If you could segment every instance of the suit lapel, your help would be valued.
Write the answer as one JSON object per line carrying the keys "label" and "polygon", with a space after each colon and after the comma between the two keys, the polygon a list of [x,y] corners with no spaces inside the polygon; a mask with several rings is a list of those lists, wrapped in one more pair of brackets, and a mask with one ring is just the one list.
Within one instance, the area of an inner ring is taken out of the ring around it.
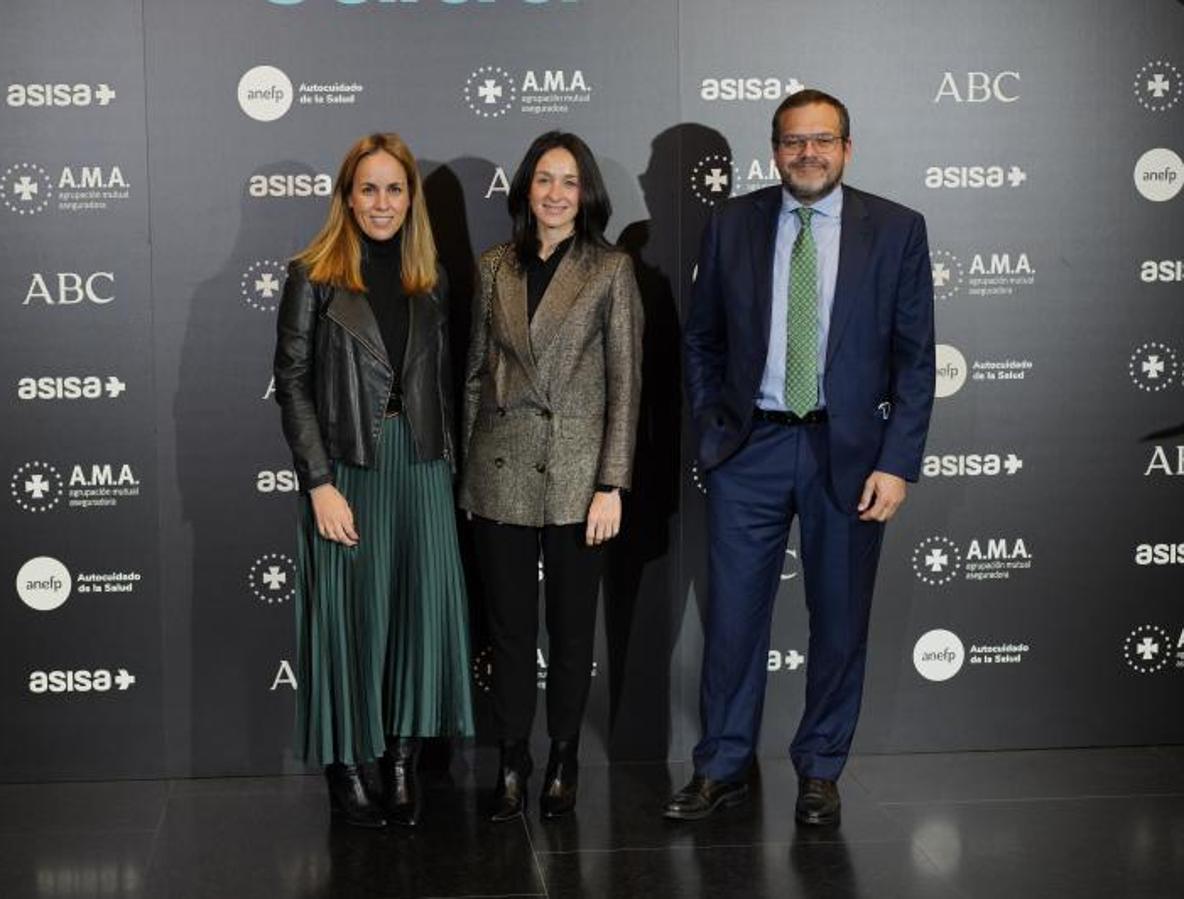
{"label": "suit lapel", "polygon": [[572,246],[560,261],[529,326],[529,339],[536,361],[541,359],[583,288],[588,282],[588,270],[592,263],[592,248]]}
{"label": "suit lapel", "polygon": [[781,186],[775,186],[763,190],[756,195],[752,213],[749,219],[749,241],[753,271],[755,299],[751,307],[754,318],[751,332],[761,346],[754,348],[762,359],[767,355],[772,302],[773,271],[778,219],[781,207]]}
{"label": "suit lapel", "polygon": [[838,268],[828,336],[826,359],[828,364],[833,356],[859,297],[860,282],[865,272],[872,243],[872,225],[866,209],[857,191],[844,186]]}
{"label": "suit lapel", "polygon": [[347,331],[370,352],[389,368],[391,366],[378,325],[365,294],[341,288],[334,288],[332,297],[325,312],[326,316],[331,319]]}
{"label": "suit lapel", "polygon": [[535,358],[532,350],[528,320],[527,297],[527,277],[516,257],[514,250],[510,248],[499,268],[496,278],[495,304],[494,313],[499,317],[503,331],[508,336],[510,345],[533,380],[536,376]]}

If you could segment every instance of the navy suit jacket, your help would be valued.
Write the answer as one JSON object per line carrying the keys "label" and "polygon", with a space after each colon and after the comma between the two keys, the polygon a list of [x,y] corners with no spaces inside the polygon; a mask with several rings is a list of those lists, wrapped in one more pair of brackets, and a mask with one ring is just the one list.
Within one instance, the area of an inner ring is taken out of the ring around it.
{"label": "navy suit jacket", "polygon": [[[839,507],[855,512],[866,478],[875,469],[915,481],[919,476],[935,388],[933,288],[925,222],[919,213],[880,197],[844,186],[838,269],[825,361],[824,388],[827,402],[830,487]],[[735,454],[748,438],[767,356],[770,329],[773,261],[782,187],[778,185],[728,200],[713,212],[702,238],[691,305],[684,328],[686,386],[698,437],[698,459],[707,471]]]}

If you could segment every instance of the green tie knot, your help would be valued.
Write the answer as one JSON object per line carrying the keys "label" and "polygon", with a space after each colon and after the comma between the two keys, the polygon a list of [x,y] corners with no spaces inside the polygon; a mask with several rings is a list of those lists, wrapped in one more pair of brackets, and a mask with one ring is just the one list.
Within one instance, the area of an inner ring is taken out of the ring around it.
{"label": "green tie knot", "polygon": [[811,218],[815,211],[812,208],[801,206],[793,210],[798,217],[803,228],[810,228]]}

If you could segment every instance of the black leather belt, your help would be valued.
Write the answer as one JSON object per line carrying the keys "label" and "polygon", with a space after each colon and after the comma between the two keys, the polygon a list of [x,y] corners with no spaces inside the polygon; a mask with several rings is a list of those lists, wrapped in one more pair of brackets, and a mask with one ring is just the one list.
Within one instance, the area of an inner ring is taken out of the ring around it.
{"label": "black leather belt", "polygon": [[768,410],[756,408],[754,412],[754,419],[758,421],[764,421],[786,426],[794,426],[804,424],[818,424],[825,423],[828,419],[828,414],[825,408],[812,410],[801,416],[789,411]]}

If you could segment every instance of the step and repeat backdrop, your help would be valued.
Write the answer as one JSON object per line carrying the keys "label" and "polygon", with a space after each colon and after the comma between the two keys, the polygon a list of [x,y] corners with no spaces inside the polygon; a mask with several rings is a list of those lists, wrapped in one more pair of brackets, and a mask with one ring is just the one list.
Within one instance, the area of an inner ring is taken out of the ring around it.
{"label": "step and repeat backdrop", "polygon": [[[321,224],[341,154],[363,132],[398,130],[420,158],[436,235],[451,282],[456,357],[466,343],[476,253],[508,235],[508,181],[531,138],[553,127],[580,133],[596,152],[615,207],[609,236],[633,253],[646,309],[644,388],[635,491],[605,579],[585,760],[685,758],[698,735],[697,690],[705,602],[704,488],[691,455],[680,384],[679,318],[688,298],[700,230],[717,203],[777,181],[768,141],[770,114],[783,95],[809,85],[841,96],[852,110],[854,155],[846,180],[921,210],[928,219],[939,329],[937,399],[922,479],[888,532],[877,590],[859,752],[1182,742],[1184,733],[1184,4],[915,0],[910,3],[672,0],[95,0],[7,4],[0,22],[0,405],[3,409],[0,592],[0,780],[301,771],[292,753],[296,485],[274,401],[270,359],[286,261]],[[796,726],[809,661],[796,532],[787,547],[771,647],[762,752],[782,755]],[[491,672],[482,632],[480,584],[473,578],[474,681],[482,697]],[[545,690],[548,646],[539,639],[539,690]]]}

